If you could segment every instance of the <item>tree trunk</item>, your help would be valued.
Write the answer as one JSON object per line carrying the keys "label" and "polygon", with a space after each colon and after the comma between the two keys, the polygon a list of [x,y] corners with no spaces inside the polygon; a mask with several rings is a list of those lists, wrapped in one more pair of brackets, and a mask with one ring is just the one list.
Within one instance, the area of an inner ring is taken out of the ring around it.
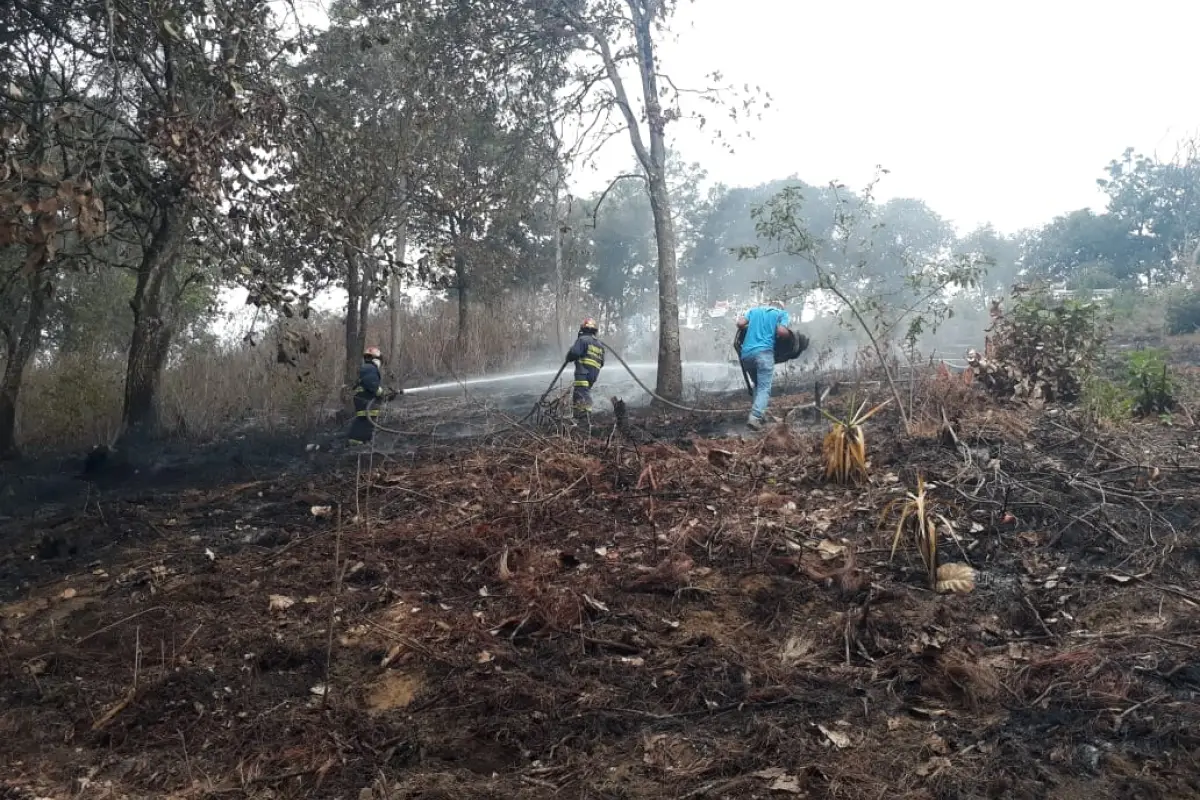
{"label": "tree trunk", "polygon": [[25,323],[19,333],[13,330],[5,324],[6,358],[3,377],[0,381],[0,460],[19,456],[16,440],[17,407],[25,370],[39,344],[46,310],[54,291],[54,283],[39,274],[30,281],[30,299]]}
{"label": "tree trunk", "polygon": [[388,356],[394,366],[400,363],[401,337],[402,282],[398,274],[393,273],[389,278],[389,325]]}
{"label": "tree trunk", "polygon": [[359,325],[357,337],[359,341],[363,343],[363,351],[369,345],[376,345],[376,342],[368,341],[370,310],[371,303],[375,293],[378,279],[375,269],[369,264],[363,266],[362,275],[363,284],[359,299],[359,308],[358,319]]}
{"label": "tree trunk", "polygon": [[590,32],[600,51],[613,92],[615,103],[624,117],[632,145],[646,178],[654,220],[658,259],[659,343],[656,393],[667,400],[677,400],[683,395],[678,312],[678,274],[676,258],[676,237],[665,170],[666,158],[665,135],[666,118],[661,103],[652,30],[657,16],[664,12],[662,3],[647,3],[640,0],[626,0],[636,41],[636,54],[641,79],[649,146],[642,137],[639,116],[632,105],[606,32],[599,27],[592,26]]}
{"label": "tree trunk", "polygon": [[457,289],[458,293],[458,326],[456,342],[459,353],[464,353],[468,342],[468,327],[469,321],[468,302],[467,267],[465,256],[459,246],[455,250],[454,263]]}
{"label": "tree trunk", "polygon": [[150,243],[144,252],[139,267],[134,296],[130,304],[135,319],[127,363],[120,441],[142,441],[152,436],[159,430],[156,404],[161,377],[174,331],[172,316],[173,309],[164,303],[163,293],[168,275],[175,265],[183,235],[183,211],[176,199],[163,211]]}
{"label": "tree trunk", "polygon": [[556,340],[559,352],[565,352],[563,336],[564,332],[563,318],[564,288],[563,261],[563,246],[562,237],[565,220],[560,216],[559,208],[562,185],[562,175],[561,166],[556,164],[554,172],[554,180],[552,200],[552,218],[554,250],[555,280],[555,326]]}
{"label": "tree trunk", "polygon": [[165,320],[161,312],[161,303],[148,304],[141,314],[135,313],[135,325],[132,337],[127,365],[122,441],[145,441],[157,432],[159,423],[156,404],[163,369],[165,365],[174,328]]}
{"label": "tree trunk", "polygon": [[[397,247],[400,265],[389,275],[389,333],[388,356],[392,363],[394,370],[398,368],[401,358],[401,310],[403,301],[402,282],[407,257],[408,219],[407,211],[403,211],[396,229]],[[401,193],[407,192],[407,177],[402,175],[400,179],[398,188]]]}
{"label": "tree trunk", "polygon": [[656,391],[663,398],[678,401],[682,395],[682,369],[679,324],[678,299],[678,276],[675,241],[675,229],[670,210],[668,190],[660,170],[650,181],[651,208],[654,218],[658,258],[659,304],[660,329]]}
{"label": "tree trunk", "polygon": [[638,49],[638,63],[643,85],[649,140],[649,151],[642,160],[646,175],[654,223],[657,248],[660,329],[656,391],[662,398],[677,401],[682,397],[682,375],[678,303],[678,272],[676,256],[676,233],[666,175],[665,119],[657,83],[657,70],[652,35],[653,13],[637,12],[637,4],[631,3]]}
{"label": "tree trunk", "polygon": [[347,307],[344,331],[345,341],[345,383],[347,388],[352,386],[357,382],[358,370],[366,345],[362,332],[364,323],[361,319],[361,297],[364,291],[363,278],[357,255],[349,244],[344,244],[343,253],[347,263]]}

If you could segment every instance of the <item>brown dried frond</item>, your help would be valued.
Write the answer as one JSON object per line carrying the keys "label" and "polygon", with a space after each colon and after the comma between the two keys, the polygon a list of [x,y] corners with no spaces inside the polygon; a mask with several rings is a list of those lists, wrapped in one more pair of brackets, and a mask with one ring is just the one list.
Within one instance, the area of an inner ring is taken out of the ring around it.
{"label": "brown dried frond", "polygon": [[673,592],[686,585],[688,576],[694,565],[693,559],[683,553],[677,553],[668,556],[649,572],[633,580],[628,584],[627,589],[632,590],[655,591],[666,591]]}
{"label": "brown dried frond", "polygon": [[936,667],[940,674],[956,691],[960,698],[967,707],[973,709],[996,699],[1000,692],[1001,681],[994,669],[968,653],[958,649],[952,649],[939,655],[936,661]]}

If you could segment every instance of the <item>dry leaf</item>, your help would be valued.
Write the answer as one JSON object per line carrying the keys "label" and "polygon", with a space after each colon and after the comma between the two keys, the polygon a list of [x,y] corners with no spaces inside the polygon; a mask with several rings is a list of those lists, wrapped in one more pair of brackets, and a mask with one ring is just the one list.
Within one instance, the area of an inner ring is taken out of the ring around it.
{"label": "dry leaf", "polygon": [[948,716],[948,712],[944,709],[929,708],[916,706],[908,706],[907,710],[918,716],[934,718]]}
{"label": "dry leaf", "polygon": [[940,565],[937,571],[936,591],[940,593],[970,593],[976,586],[976,574],[974,569],[967,564],[956,562]]}
{"label": "dry leaf", "polygon": [[734,459],[735,454],[727,450],[715,448],[708,449],[707,457],[709,461],[715,465],[723,465]]}
{"label": "dry leaf", "polygon": [[597,611],[609,613],[610,609],[606,604],[591,597],[586,593],[582,595],[585,604]]}
{"label": "dry leaf", "polygon": [[511,579],[512,574],[508,562],[509,549],[506,544],[499,561],[499,580],[506,582]]}
{"label": "dry leaf", "polygon": [[789,636],[781,650],[780,656],[782,663],[786,666],[794,666],[802,662],[813,650],[813,643],[811,639],[801,636]]}
{"label": "dry leaf", "polygon": [[803,794],[798,776],[786,773],[782,768],[774,767],[752,773],[753,777],[771,781],[769,790],[794,794]]}
{"label": "dry leaf", "polygon": [[323,506],[315,505],[311,507],[310,512],[314,517],[327,517],[331,515],[332,511],[332,506]]}
{"label": "dry leaf", "polygon": [[942,771],[951,767],[951,761],[947,758],[943,756],[935,756],[916,768],[916,775],[923,777],[930,777]]}
{"label": "dry leaf", "polygon": [[70,599],[76,597],[77,591],[73,588],[66,588],[61,594],[61,599]]}
{"label": "dry leaf", "polygon": [[477,663],[481,664],[488,663],[494,660],[495,656],[488,651],[484,650],[479,653],[477,657]]}
{"label": "dry leaf", "polygon": [[393,646],[381,661],[381,667],[385,668],[399,656],[403,650],[404,645],[399,643]]}
{"label": "dry leaf", "polygon": [[816,549],[822,559],[827,561],[842,555],[847,548],[843,545],[839,545],[828,539],[824,539],[818,545]]}
{"label": "dry leaf", "polygon": [[283,611],[293,606],[297,602],[294,598],[282,595],[273,594],[269,596],[269,611]]}
{"label": "dry leaf", "polygon": [[944,738],[937,734],[930,734],[926,739],[924,743],[929,750],[935,754],[940,755],[948,755],[950,751],[950,747]]}
{"label": "dry leaf", "polygon": [[822,725],[816,726],[837,749],[843,749],[851,745],[851,740],[848,735],[839,731],[832,730]]}

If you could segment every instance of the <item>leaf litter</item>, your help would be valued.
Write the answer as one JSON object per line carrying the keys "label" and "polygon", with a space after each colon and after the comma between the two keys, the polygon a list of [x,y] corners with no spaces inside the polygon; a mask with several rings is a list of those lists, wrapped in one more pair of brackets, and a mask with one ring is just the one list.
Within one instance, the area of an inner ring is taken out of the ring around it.
{"label": "leaf litter", "polygon": [[[255,493],[214,490],[203,515],[179,513],[206,501],[194,492],[148,504],[116,499],[103,509],[107,519],[148,531],[137,544],[0,607],[5,646],[0,714],[8,791],[57,796],[74,787],[81,768],[112,797],[354,797],[369,789],[378,797],[749,797],[772,793],[805,797],[1194,796],[1197,791],[1200,565],[1200,460],[1169,429],[1148,427],[1133,433],[1086,431],[1066,418],[980,404],[952,416],[959,438],[999,452],[998,465],[969,463],[937,437],[899,439],[891,409],[868,421],[872,476],[851,488],[826,485],[818,424],[766,439],[697,439],[685,419],[644,414],[653,441],[526,436],[429,450],[408,462],[382,458],[367,472],[332,470],[319,486],[319,514],[307,478],[280,476]],[[880,523],[880,511],[920,479],[957,536],[937,525],[940,547],[955,561],[939,564],[934,588],[921,555],[906,546],[888,563],[895,526]],[[271,544],[248,544],[223,521],[283,533]],[[28,524],[5,531],[14,553],[47,534]],[[1160,471],[1154,484],[1137,484],[1134,470],[1151,458]],[[223,555],[196,559],[195,536]]]}

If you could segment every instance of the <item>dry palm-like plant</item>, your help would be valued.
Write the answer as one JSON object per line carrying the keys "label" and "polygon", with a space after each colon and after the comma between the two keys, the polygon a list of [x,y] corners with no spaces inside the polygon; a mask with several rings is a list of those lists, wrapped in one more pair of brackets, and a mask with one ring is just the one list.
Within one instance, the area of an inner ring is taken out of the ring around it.
{"label": "dry palm-like plant", "polygon": [[834,424],[823,443],[823,455],[825,463],[825,474],[827,479],[842,484],[865,482],[867,475],[867,461],[865,435],[861,425],[892,401],[888,400],[867,411],[865,400],[853,414],[844,419],[839,419],[823,409],[822,413]]}
{"label": "dry palm-like plant", "polygon": [[895,529],[890,558],[894,559],[895,554],[906,533],[912,539],[925,567],[930,587],[935,587],[937,582],[938,554],[937,518],[931,511],[926,485],[923,476],[918,476],[916,492],[907,492],[905,497],[896,501],[891,505],[901,504],[900,516]]}
{"label": "dry palm-like plant", "polygon": [[950,535],[954,537],[953,524],[942,514],[934,511],[923,476],[918,475],[916,492],[907,492],[905,497],[890,504],[885,514],[899,503],[900,515],[895,529],[890,558],[893,559],[902,540],[907,536],[912,539],[924,565],[929,586],[939,593],[968,593],[975,587],[975,570],[967,564],[955,562],[939,565],[938,523],[943,524]]}

